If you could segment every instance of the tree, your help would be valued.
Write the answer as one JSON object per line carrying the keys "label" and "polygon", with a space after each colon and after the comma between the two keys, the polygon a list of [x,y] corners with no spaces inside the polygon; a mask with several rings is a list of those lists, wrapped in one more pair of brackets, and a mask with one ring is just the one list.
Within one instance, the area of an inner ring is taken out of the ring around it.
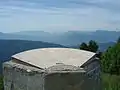
{"label": "tree", "polygon": [[120,36],[117,41],[117,43],[120,43]]}
{"label": "tree", "polygon": [[4,77],[0,76],[0,90],[3,90],[3,78]]}
{"label": "tree", "polygon": [[89,51],[94,52],[96,52],[98,50],[98,46],[96,42],[92,40],[90,42],[89,40],[88,46],[86,43],[82,43],[80,46],[80,49]]}
{"label": "tree", "polygon": [[80,49],[84,50],[88,50],[88,47],[86,43],[82,43],[80,46]]}
{"label": "tree", "polygon": [[98,46],[96,42],[92,40],[90,41],[89,42],[89,46],[88,44],[89,50],[89,51],[96,52],[98,50]]}
{"label": "tree", "polygon": [[120,75],[120,43],[115,44],[113,47],[108,48],[106,52],[103,53],[101,57],[101,61],[102,71],[107,73]]}

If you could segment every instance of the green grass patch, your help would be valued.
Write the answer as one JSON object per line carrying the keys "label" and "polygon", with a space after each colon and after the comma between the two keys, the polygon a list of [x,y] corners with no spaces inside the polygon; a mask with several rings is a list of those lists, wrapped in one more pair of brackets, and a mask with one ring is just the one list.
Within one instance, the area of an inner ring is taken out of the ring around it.
{"label": "green grass patch", "polygon": [[120,90],[120,76],[107,74],[102,74],[102,84],[103,90]]}

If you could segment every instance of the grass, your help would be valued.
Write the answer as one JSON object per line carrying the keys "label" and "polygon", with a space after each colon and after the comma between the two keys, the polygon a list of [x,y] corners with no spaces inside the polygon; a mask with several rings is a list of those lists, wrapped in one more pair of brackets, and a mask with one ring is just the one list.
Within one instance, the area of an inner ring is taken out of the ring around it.
{"label": "grass", "polygon": [[107,74],[103,74],[102,77],[102,82],[103,90],[120,90],[120,76]]}

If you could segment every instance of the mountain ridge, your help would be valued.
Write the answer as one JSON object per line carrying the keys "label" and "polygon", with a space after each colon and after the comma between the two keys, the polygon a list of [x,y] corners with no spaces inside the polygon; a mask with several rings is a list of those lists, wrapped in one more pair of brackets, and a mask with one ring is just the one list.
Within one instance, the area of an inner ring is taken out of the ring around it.
{"label": "mountain ridge", "polygon": [[73,45],[72,46],[79,44],[83,42],[89,42],[90,40],[94,40],[98,42],[99,43],[113,42],[117,40],[120,35],[120,31],[111,31],[101,30],[97,30],[95,31],[70,31],[58,33],[52,33],[41,31],[23,31],[15,33],[2,33],[4,34],[0,35],[0,39],[11,39],[12,41],[12,39],[16,40],[14,39],[20,40],[24,40],[39,41],[43,41],[51,43],[55,43],[67,46]]}

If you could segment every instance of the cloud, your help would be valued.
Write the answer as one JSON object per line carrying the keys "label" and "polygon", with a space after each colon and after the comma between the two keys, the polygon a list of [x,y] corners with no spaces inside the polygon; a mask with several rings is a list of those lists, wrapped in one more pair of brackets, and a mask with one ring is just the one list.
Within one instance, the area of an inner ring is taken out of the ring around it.
{"label": "cloud", "polygon": [[112,29],[119,28],[119,24],[120,16],[119,18],[120,13],[119,8],[120,10],[120,1],[118,0],[58,0],[60,1],[56,0],[0,0],[0,25],[1,23],[0,29],[5,31],[6,29],[6,32],[9,31],[30,30],[33,29],[33,30],[37,29],[48,30],[72,30],[70,29],[84,30],[89,29],[89,30],[101,28],[106,29]]}

